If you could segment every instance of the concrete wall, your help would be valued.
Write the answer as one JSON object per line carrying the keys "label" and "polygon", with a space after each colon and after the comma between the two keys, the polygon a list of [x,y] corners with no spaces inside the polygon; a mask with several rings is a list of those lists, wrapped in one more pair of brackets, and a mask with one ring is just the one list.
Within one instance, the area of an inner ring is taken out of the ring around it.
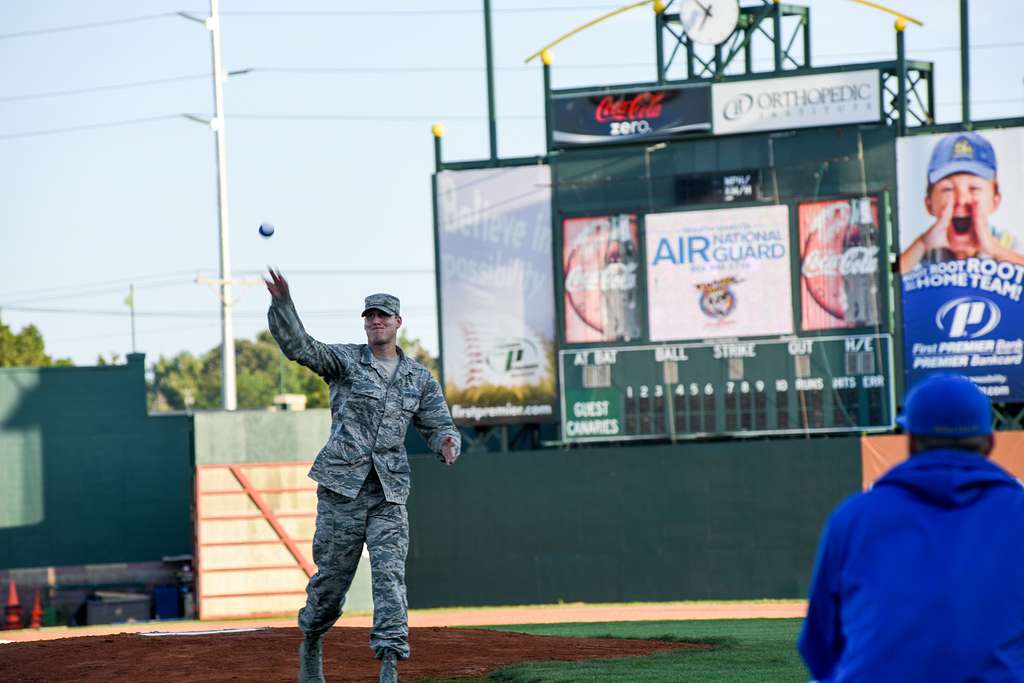
{"label": "concrete wall", "polygon": [[325,442],[330,430],[330,411],[325,408],[304,411],[280,412],[249,410],[232,412],[222,411],[201,412],[194,415],[195,443],[195,461],[197,465],[218,464],[233,464],[303,460],[312,460]]}
{"label": "concrete wall", "polygon": [[[290,412],[278,412],[253,410],[232,412],[216,411],[198,413],[193,416],[195,433],[195,461],[197,465],[268,463],[312,461],[329,436],[331,422],[330,411],[324,409]],[[362,612],[372,610],[372,595],[370,569],[368,556],[365,550],[347,597],[345,610],[349,612]],[[316,512],[314,502],[309,512]]]}
{"label": "concrete wall", "polygon": [[[277,412],[258,410],[249,410],[232,412],[220,411],[199,412],[194,415],[195,443],[195,461],[197,465],[216,464],[233,464],[303,460],[312,461],[326,441],[330,432],[331,416],[327,408],[292,412]],[[415,429],[410,428],[406,440],[406,448],[411,453],[426,453],[426,445]]]}

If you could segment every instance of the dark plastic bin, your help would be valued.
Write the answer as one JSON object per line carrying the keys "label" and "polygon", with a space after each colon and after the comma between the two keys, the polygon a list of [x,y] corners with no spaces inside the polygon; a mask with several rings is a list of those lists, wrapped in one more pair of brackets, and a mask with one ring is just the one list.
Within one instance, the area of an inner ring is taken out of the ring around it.
{"label": "dark plastic bin", "polygon": [[95,592],[86,601],[86,624],[112,624],[136,621],[150,621],[151,607],[150,597],[144,594],[101,592]]}
{"label": "dark plastic bin", "polygon": [[155,618],[162,620],[167,619],[177,619],[181,618],[181,611],[179,601],[179,590],[177,584],[171,584],[167,585],[159,585],[154,587],[153,592],[154,608]]}

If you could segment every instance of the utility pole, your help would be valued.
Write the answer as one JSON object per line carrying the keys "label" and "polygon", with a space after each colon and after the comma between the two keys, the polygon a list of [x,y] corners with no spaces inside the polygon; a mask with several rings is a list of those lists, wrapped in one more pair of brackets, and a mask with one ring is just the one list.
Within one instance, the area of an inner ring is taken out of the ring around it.
{"label": "utility pole", "polygon": [[494,72],[491,33],[491,13],[489,0],[484,0],[483,5],[485,37],[485,53],[487,80],[488,114],[489,128],[489,140],[490,160],[497,161],[497,140],[494,83]]}
{"label": "utility pole", "polygon": [[133,283],[130,283],[129,288],[129,294],[127,300],[130,310],[131,334],[131,346],[133,354],[137,352],[136,345],[135,318],[134,293],[134,288]]}
{"label": "utility pole", "polygon": [[961,98],[962,122],[965,126],[971,123],[970,99],[970,68],[969,45],[969,13],[968,0],[960,0],[960,42],[961,64]]}
{"label": "utility pole", "polygon": [[225,137],[225,122],[223,102],[223,88],[224,72],[221,60],[221,38],[219,20],[219,0],[210,0],[210,16],[205,23],[211,34],[215,117],[211,124],[215,135],[218,188],[220,278],[221,325],[222,337],[222,402],[224,410],[233,411],[237,406],[235,348],[233,333],[229,240],[229,215],[228,206]]}
{"label": "utility pole", "polygon": [[226,76],[250,73],[251,69],[242,69],[227,73],[222,67],[219,16],[219,0],[210,0],[210,16],[203,19],[182,11],[175,12],[183,18],[203,24],[211,35],[215,116],[210,120],[192,114],[182,113],[183,118],[209,125],[215,136],[215,157],[217,169],[220,278],[215,281],[220,290],[222,341],[222,402],[224,410],[236,410],[237,404],[235,349],[233,331],[229,237],[229,212],[228,208],[224,110],[223,101],[223,83]]}

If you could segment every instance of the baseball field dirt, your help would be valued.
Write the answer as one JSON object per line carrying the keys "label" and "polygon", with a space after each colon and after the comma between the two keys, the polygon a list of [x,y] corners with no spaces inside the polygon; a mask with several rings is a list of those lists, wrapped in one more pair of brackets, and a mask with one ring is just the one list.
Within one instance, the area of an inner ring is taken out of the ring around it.
{"label": "baseball field dirt", "polygon": [[[294,681],[297,674],[297,651],[302,635],[296,628],[268,628],[197,635],[177,632],[159,636],[125,633],[0,644],[0,681],[26,683],[62,681],[147,682],[173,683],[207,681],[257,682]],[[708,649],[705,644],[605,638],[566,638],[458,628],[426,627],[410,629],[411,660],[399,664],[401,681],[482,676],[504,666],[527,661],[574,661],[642,656],[665,650]],[[376,680],[377,664],[368,645],[370,629],[361,627],[333,628],[324,639],[325,680],[337,683]]]}

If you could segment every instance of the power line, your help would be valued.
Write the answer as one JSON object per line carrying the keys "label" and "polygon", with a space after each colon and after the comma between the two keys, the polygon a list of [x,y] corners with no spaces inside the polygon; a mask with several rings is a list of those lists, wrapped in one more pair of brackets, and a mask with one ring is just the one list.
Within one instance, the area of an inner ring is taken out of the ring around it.
{"label": "power line", "polygon": [[[479,72],[486,70],[484,66],[457,66],[445,67],[441,66],[389,67],[369,66],[371,67],[252,67],[251,72],[276,73],[345,74],[370,74],[374,75],[387,74],[442,73],[456,73]],[[496,70],[524,70],[537,71],[536,67],[522,66],[511,66],[509,67],[496,67]]]}
{"label": "power line", "polygon": [[[2,303],[0,307],[7,308],[12,305],[17,305],[42,301],[50,301],[85,297],[111,293],[126,293],[124,284],[93,289],[81,289],[77,291],[58,294],[32,296]],[[135,291],[164,288],[195,283],[191,280],[177,280],[173,281],[135,284],[133,282]]]}
{"label": "power line", "polygon": [[[370,66],[366,67],[251,67],[250,72],[291,73],[361,73],[382,74],[464,72],[478,72],[486,70],[486,66],[438,66],[392,67]],[[594,64],[566,64],[560,63],[553,67],[555,71],[621,68],[647,68],[655,66],[653,62],[617,62]],[[868,51],[837,53],[812,53],[815,59],[880,55],[888,54],[891,50]],[[1024,41],[977,44],[970,45],[971,50],[998,49],[1023,46]],[[520,71],[536,73],[539,69],[535,66],[521,65],[495,66],[495,71]],[[914,49],[915,53],[959,51],[960,46],[946,46],[942,47]],[[757,62],[772,62],[770,56],[753,60]]]}
{"label": "power line", "polygon": [[[290,269],[287,274],[290,276],[295,274],[306,275],[356,276],[361,276],[370,275],[383,277],[397,275],[428,275],[433,276],[435,271],[432,269],[393,269],[389,270],[371,269],[354,270],[354,269],[335,270],[321,269]],[[259,270],[239,270],[235,272],[242,273],[264,275],[267,271]]]}
{"label": "power line", "polygon": [[[103,316],[125,317],[132,315],[129,310],[106,309],[56,308],[11,306],[2,306],[4,312],[10,311],[24,313]],[[152,318],[168,318],[197,319],[217,317],[221,314],[217,311],[137,311],[133,314],[137,317]],[[339,309],[308,310],[302,313],[302,319],[334,318],[343,315],[359,315],[363,309]],[[234,317],[243,319],[264,318],[267,314],[266,310],[243,310],[234,312]],[[415,315],[429,313],[435,310],[434,306],[409,307],[403,314]]]}
{"label": "power line", "polygon": [[161,13],[94,22],[41,29],[21,31],[12,33],[0,34],[0,40],[71,31],[142,22],[178,15],[173,12]]}
{"label": "power line", "polygon": [[[432,73],[456,73],[483,72],[486,68],[482,66],[462,67],[253,67],[245,71],[255,73],[340,74],[365,75]],[[0,97],[0,102],[17,102],[137,88],[170,83],[212,78],[210,73],[186,75],[72,89]],[[573,69],[598,69],[651,66],[647,64],[605,64],[603,65],[567,65],[560,68]],[[537,68],[528,66],[508,66],[496,68],[501,71],[536,72]]]}
{"label": "power line", "polygon": [[[433,114],[376,116],[359,116],[343,114],[235,114],[225,117],[229,120],[304,121],[338,121],[376,123],[391,123],[400,124],[445,121],[480,121],[488,119],[486,115],[455,115]],[[182,114],[166,114],[156,116],[66,127],[0,134],[0,140],[9,140],[99,129],[129,126],[181,118],[209,118],[209,115]],[[499,120],[510,122],[542,121],[544,117],[540,115],[518,114],[498,115]],[[978,105],[1018,103],[1023,99],[1019,97],[976,100],[971,102]],[[943,101],[939,105],[949,105],[958,103],[958,101]]]}
{"label": "power line", "polygon": [[[895,50],[877,50],[871,51],[814,54],[814,58],[836,58],[847,57],[866,56],[892,53]],[[992,49],[998,49],[1023,46],[1024,42],[1018,41],[1012,42],[990,43],[969,44],[969,51]],[[960,51],[960,45],[954,46],[946,46],[930,48],[913,48],[912,53],[951,52],[956,52]],[[770,61],[770,59],[766,59],[763,61]]]}
{"label": "power line", "polygon": [[[220,12],[220,16],[255,17],[381,17],[410,17],[430,15],[481,15],[481,9],[422,9],[424,10],[364,11],[250,11]],[[189,12],[168,12],[62,26],[0,34],[0,40],[26,37],[128,24],[180,16]],[[491,13],[500,14],[596,10],[612,8],[612,5],[581,5],[577,6],[559,6],[495,9]],[[206,11],[196,11],[191,14],[204,15]]]}
{"label": "power line", "polygon": [[[368,66],[364,67],[253,67],[243,70],[249,73],[328,75],[333,74],[362,75],[397,75],[431,73],[479,73],[485,71],[486,66],[439,66],[393,67]],[[207,73],[171,77],[55,91],[0,97],[0,102],[17,102],[137,88],[184,81],[208,79],[212,76]],[[557,70],[597,70],[650,68],[654,64],[646,62],[619,62],[600,64],[560,64]],[[888,51],[873,51],[852,53],[816,54],[816,59],[879,55],[885,55]],[[495,71],[526,73],[537,73],[537,67],[524,65],[496,66]],[[977,45],[971,49],[1002,48],[1023,46],[1024,42]],[[956,51],[960,47],[953,46],[918,50],[922,52]],[[754,62],[769,63],[771,58],[754,59]]]}
{"label": "power line", "polygon": [[[201,273],[202,269],[194,268],[166,273],[133,276],[103,281],[29,290],[22,290],[0,293],[0,299],[15,299],[9,303],[16,304],[30,302],[25,297],[42,300],[46,298],[61,298],[78,296],[80,292],[88,290],[87,293],[102,293],[108,291],[124,291],[127,284],[134,283],[136,289],[156,288],[181,284],[194,284],[197,273]],[[384,277],[416,275],[416,276],[434,276],[434,270],[427,268],[410,268],[404,269],[289,269],[287,275],[342,276],[365,276],[370,275]],[[266,271],[248,269],[235,271],[240,274],[262,275]],[[191,276],[185,280],[180,278],[184,275]]]}
{"label": "power line", "polygon": [[[202,329],[211,329],[220,327],[218,322],[185,326],[178,325],[171,327],[166,327],[155,329],[139,329],[140,335],[152,335],[165,332],[184,332]],[[118,331],[75,337],[58,337],[55,339],[47,338],[47,344],[68,343],[96,339],[126,336],[123,331]]]}
{"label": "power line", "polygon": [[[321,17],[325,16],[344,17],[382,16],[467,15],[478,16],[482,13],[480,9],[417,9],[411,10],[376,11],[372,10],[324,11],[244,11],[222,12],[223,16],[276,17]],[[573,6],[545,6],[514,8],[499,8],[491,9],[491,14],[513,14],[547,12],[587,11],[614,9],[617,5],[575,5]]]}
{"label": "power line", "polygon": [[[219,327],[219,323],[214,322],[195,325],[177,325],[152,329],[139,328],[139,336],[149,335],[150,336],[167,332],[176,332],[180,333],[214,329]],[[73,337],[63,337],[51,338],[47,336],[47,344],[60,344],[118,337],[125,337],[125,331],[117,331]],[[317,327],[322,330],[341,326],[342,324],[335,325],[322,323]],[[433,311],[423,314],[414,314],[408,317],[421,317],[421,315],[434,315]]]}
{"label": "power line", "polygon": [[131,82],[74,89],[0,97],[0,102],[10,102],[40,99],[126,89],[156,85],[191,80],[210,79],[212,75],[208,74],[187,75]]}
{"label": "power line", "polygon": [[[485,120],[489,117],[482,115],[399,115],[377,116],[358,116],[343,114],[237,114],[225,118],[239,120],[295,120],[314,121],[318,120],[333,121],[385,122],[392,123],[405,122],[442,121],[470,121]],[[543,120],[543,115],[530,115],[515,114],[498,116],[505,121],[516,120]]]}
{"label": "power line", "polygon": [[[307,121],[340,121],[378,123],[417,123],[442,121],[475,121],[488,119],[485,115],[438,115],[380,116],[357,116],[328,114],[324,115],[282,114],[235,114],[225,118],[229,120],[284,120]],[[174,114],[156,116],[67,127],[20,132],[16,133],[0,134],[0,140],[8,140],[98,129],[128,126],[180,118],[200,117],[196,115]],[[507,115],[499,117],[506,121],[543,120],[543,115]]]}
{"label": "power line", "polygon": [[40,295],[47,293],[91,287],[96,287],[121,283],[125,285],[133,282],[138,283],[150,280],[159,280],[177,276],[196,273],[196,269],[188,269],[161,273],[131,276],[95,282],[70,285],[63,285],[40,289],[22,290],[0,293],[0,297],[14,297]]}
{"label": "power line", "polygon": [[[485,71],[485,66],[457,67],[439,67],[253,67],[245,71],[255,73],[338,74],[367,75],[433,73],[473,73]],[[210,74],[186,75],[72,89],[0,97],[0,102],[17,102],[137,88],[170,83],[212,78]],[[652,65],[639,63],[627,64],[571,65],[562,66],[563,69],[600,69],[634,67],[647,67]],[[529,66],[496,67],[500,71],[537,72],[537,68]]]}
{"label": "power line", "polygon": [[80,131],[136,125],[172,119],[181,118],[182,114],[167,114],[157,116],[81,125],[68,127],[30,131],[16,133],[0,134],[0,140],[6,140]]}
{"label": "power line", "polygon": [[[108,286],[97,288],[77,287],[74,291],[51,294],[36,294],[31,296],[0,302],[0,309],[11,310],[21,310],[20,306],[24,304],[94,296],[104,294],[126,292],[125,287],[124,283],[113,286]],[[387,271],[361,270],[340,272],[328,270],[298,270],[290,271],[289,275],[295,274],[304,275],[337,275],[360,276],[372,275],[384,277],[391,277],[403,275],[428,275],[433,276],[434,271],[429,269],[421,270],[397,270]],[[140,291],[195,284],[195,278],[179,279],[134,284],[134,290]],[[247,273],[263,274],[263,271],[249,270],[239,270],[238,274]]]}
{"label": "power line", "polygon": [[[1024,95],[1014,98],[989,99],[983,100],[971,99],[971,105],[977,104],[981,105],[988,104],[996,104],[1019,103],[1024,102]],[[949,106],[962,104],[960,99],[954,99],[956,100],[940,101],[935,104],[938,106]]]}
{"label": "power line", "polygon": [[[248,71],[268,73],[327,74],[351,74],[355,75],[368,74],[374,75],[395,74],[438,73],[476,73],[486,71],[486,66],[428,66],[406,67],[385,67],[371,66],[369,67],[253,67]],[[557,70],[584,70],[626,68],[654,68],[654,62],[619,62],[603,64],[559,64]],[[540,69],[535,66],[523,65],[495,66],[495,71],[540,73]]]}

